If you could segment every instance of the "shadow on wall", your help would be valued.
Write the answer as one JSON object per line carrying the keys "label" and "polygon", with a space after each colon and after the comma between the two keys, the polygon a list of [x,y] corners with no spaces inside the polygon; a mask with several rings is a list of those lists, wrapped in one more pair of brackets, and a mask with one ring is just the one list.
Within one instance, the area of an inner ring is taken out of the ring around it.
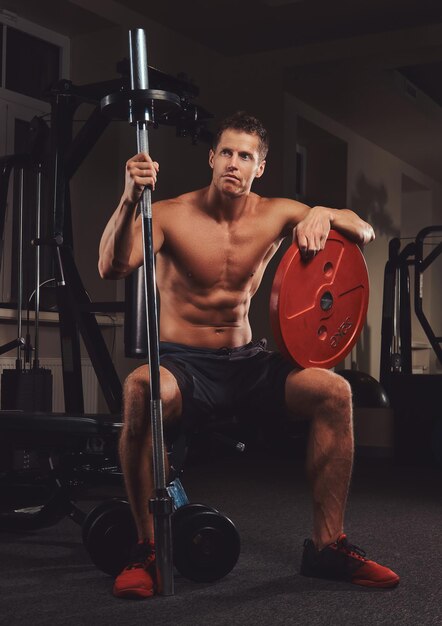
{"label": "shadow on wall", "polygon": [[361,218],[371,224],[377,235],[385,235],[390,238],[395,237],[399,237],[400,232],[398,228],[394,226],[392,218],[387,209],[388,195],[387,190],[384,184],[374,185],[362,173],[358,176],[354,192],[351,198],[351,205]]}

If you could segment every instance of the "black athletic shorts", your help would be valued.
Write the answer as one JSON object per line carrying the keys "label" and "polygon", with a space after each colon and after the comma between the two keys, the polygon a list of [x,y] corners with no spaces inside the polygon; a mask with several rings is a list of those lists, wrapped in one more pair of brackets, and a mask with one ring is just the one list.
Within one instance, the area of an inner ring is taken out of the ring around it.
{"label": "black athletic shorts", "polygon": [[174,374],[183,398],[182,423],[185,429],[191,429],[205,424],[210,420],[233,415],[240,418],[244,415],[250,417],[256,414],[276,417],[284,412],[284,391],[286,378],[295,367],[277,352],[267,350],[267,339],[263,339],[235,348],[212,349],[192,347],[182,344],[166,342],[160,342],[160,364]]}

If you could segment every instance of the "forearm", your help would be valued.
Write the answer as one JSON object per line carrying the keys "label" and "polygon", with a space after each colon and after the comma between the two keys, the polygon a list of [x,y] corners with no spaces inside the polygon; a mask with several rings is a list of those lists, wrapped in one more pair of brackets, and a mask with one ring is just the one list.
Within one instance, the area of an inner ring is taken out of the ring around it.
{"label": "forearm", "polygon": [[343,234],[360,245],[364,245],[374,240],[375,234],[372,226],[363,220],[354,212],[348,209],[327,209],[330,213],[330,226]]}
{"label": "forearm", "polygon": [[136,240],[136,204],[129,201],[123,196],[117,208],[104,229],[99,248],[99,258],[98,267],[101,278],[116,279],[125,277],[133,269],[131,259],[133,256],[134,245]]}

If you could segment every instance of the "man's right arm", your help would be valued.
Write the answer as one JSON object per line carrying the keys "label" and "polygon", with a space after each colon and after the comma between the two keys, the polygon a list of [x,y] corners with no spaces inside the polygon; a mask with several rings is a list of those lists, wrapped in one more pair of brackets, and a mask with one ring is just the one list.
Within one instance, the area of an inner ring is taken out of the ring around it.
{"label": "man's right arm", "polygon": [[[136,155],[126,163],[125,188],[119,204],[106,226],[100,241],[98,268],[101,277],[107,279],[115,279],[124,278],[143,263],[142,227],[141,220],[136,211],[137,206],[145,186],[149,186],[153,191],[156,182],[159,165],[143,152]],[[155,253],[161,248],[164,238],[161,228],[155,219],[153,226],[154,247]]]}

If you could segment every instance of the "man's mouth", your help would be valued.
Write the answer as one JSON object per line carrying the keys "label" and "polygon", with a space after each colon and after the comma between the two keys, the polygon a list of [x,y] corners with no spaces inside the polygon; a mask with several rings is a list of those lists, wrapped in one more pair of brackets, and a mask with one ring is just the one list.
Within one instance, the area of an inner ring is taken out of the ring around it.
{"label": "man's mouth", "polygon": [[228,178],[239,181],[239,178],[233,175],[228,173],[223,176],[224,178]]}

